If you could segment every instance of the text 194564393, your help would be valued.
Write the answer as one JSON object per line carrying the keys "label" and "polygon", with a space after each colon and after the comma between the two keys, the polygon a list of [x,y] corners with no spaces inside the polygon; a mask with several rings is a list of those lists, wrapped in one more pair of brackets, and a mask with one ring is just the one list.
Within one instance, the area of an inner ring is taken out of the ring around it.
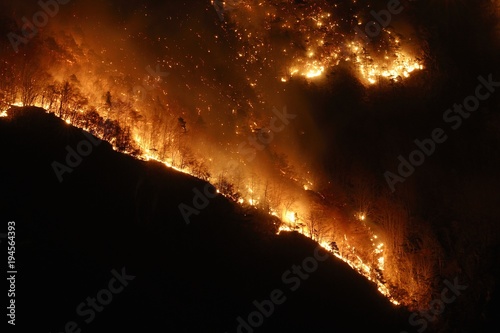
{"label": "text 194564393", "polygon": [[8,222],[8,234],[0,234],[0,243],[4,239],[6,239],[7,245],[7,255],[7,263],[8,299],[7,315],[8,319],[8,323],[15,326],[16,312],[16,279],[17,271],[15,255],[16,254],[15,241],[16,236],[15,229],[16,225],[15,222]]}

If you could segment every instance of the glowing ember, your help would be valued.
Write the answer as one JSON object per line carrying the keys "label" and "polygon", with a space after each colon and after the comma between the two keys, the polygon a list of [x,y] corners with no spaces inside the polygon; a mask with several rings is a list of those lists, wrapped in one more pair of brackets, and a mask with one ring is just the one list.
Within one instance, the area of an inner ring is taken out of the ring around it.
{"label": "glowing ember", "polygon": [[297,74],[298,74],[305,77],[309,79],[315,78],[320,76],[324,73],[325,69],[325,67],[319,64],[320,63],[316,61],[312,63],[307,63],[301,68],[303,69],[297,69],[297,67],[293,67],[290,71],[290,75],[293,76]]}
{"label": "glowing ember", "polygon": [[423,65],[419,62],[406,54],[402,52],[397,52],[393,55],[396,57],[391,61],[387,60],[379,62],[372,62],[374,63],[363,61],[358,58],[359,69],[362,76],[369,84],[374,84],[378,82],[382,79],[392,80],[396,82],[409,77],[412,72],[423,69]]}

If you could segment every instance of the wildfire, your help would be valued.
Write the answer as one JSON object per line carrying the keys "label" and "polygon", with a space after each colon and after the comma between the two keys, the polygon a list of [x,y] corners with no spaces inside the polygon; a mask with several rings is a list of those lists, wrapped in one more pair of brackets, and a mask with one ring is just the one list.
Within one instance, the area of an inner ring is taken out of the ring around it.
{"label": "wildfire", "polygon": [[[302,76],[308,79],[314,79],[322,76],[327,70],[331,70],[337,66],[341,61],[352,62],[357,66],[361,80],[370,85],[372,85],[383,80],[391,80],[398,82],[410,77],[412,73],[419,70],[423,70],[424,65],[407,51],[395,51],[391,57],[386,55],[380,59],[374,59],[371,55],[366,54],[361,44],[354,42],[349,42],[343,49],[349,51],[334,53],[333,58],[328,52],[324,52],[314,60],[310,59],[315,56],[315,53],[309,53],[309,60],[300,58],[294,60],[295,64],[290,68],[289,73],[290,77],[298,75]],[[287,78],[281,78],[282,82],[287,82]]]}
{"label": "wildfire", "polygon": [[[319,61],[314,61],[312,62],[305,62],[303,65],[299,64],[292,67],[289,72],[290,76],[300,75],[309,79],[311,79],[319,77],[325,72],[325,66],[321,65]],[[285,81],[283,82],[286,82],[286,78]],[[300,60],[299,63],[301,62]]]}
{"label": "wildfire", "polygon": [[357,57],[357,61],[359,65],[359,70],[364,80],[370,84],[374,84],[378,82],[382,79],[392,80],[397,82],[406,78],[410,77],[410,74],[417,70],[421,70],[425,67],[420,62],[403,52],[396,52],[394,55],[395,59],[389,62],[388,57],[385,57],[384,61],[376,62],[363,61]]}
{"label": "wildfire", "polygon": [[[341,252],[335,251],[327,241],[323,240],[319,242],[321,246],[346,263],[352,268],[372,282],[376,283],[378,290],[390,300],[394,304],[399,305],[399,302],[393,298],[389,289],[380,281],[376,278],[375,269],[384,270],[385,259],[383,251],[383,243],[374,244],[378,236],[372,233],[370,238],[373,243],[373,254],[376,258],[375,264],[371,266],[364,261],[357,253],[357,249],[348,244],[346,235],[344,234],[345,244]],[[308,237],[312,236],[307,226],[301,223],[299,228],[299,220],[298,216],[305,216],[302,210],[284,210],[283,217],[283,222],[279,227],[278,233],[296,231]],[[156,161],[163,164],[167,167],[181,172],[195,176],[192,170],[187,167],[179,167],[159,157],[157,153],[153,151],[148,152],[147,146],[139,135],[134,135],[134,143],[140,148],[141,154],[135,157],[142,160],[149,161]],[[258,206],[260,202],[260,198],[257,194],[253,185],[246,186],[248,199],[239,198],[236,202],[242,205]],[[366,219],[366,213],[363,212],[356,215],[357,219],[363,223]],[[278,213],[279,209],[271,208],[268,213],[273,216],[278,217]],[[303,190],[308,190],[309,186],[313,185],[310,181],[306,181],[307,185],[303,185]],[[68,118],[62,120],[69,125],[76,125]],[[6,115],[6,111],[2,111],[1,115]],[[88,127],[83,129],[89,130]]]}
{"label": "wildfire", "polygon": [[307,78],[314,78],[322,75],[324,71],[324,67],[322,66],[318,68],[316,67],[314,68],[309,70],[305,75]]}
{"label": "wildfire", "polygon": [[[193,175],[187,169],[183,168],[179,168],[173,165],[172,164],[161,159],[157,156],[149,153],[143,153],[142,155],[138,157],[140,159],[146,161],[155,161],[165,165],[167,167],[186,174]],[[140,147],[143,148],[145,147]]]}
{"label": "wildfire", "polygon": [[[346,263],[360,274],[364,276],[370,281],[376,283],[378,291],[389,299],[393,304],[398,305],[400,304],[391,294],[390,290],[380,281],[376,278],[374,273],[375,267],[383,272],[385,260],[383,250],[384,243],[373,244],[373,255],[376,256],[376,263],[373,267],[364,262],[362,258],[356,254],[356,249],[347,243],[347,236],[343,235],[346,242],[344,252],[335,251],[327,241],[323,241],[319,242],[321,246]],[[299,228],[298,225],[300,212],[296,210],[285,210],[283,216],[283,222],[279,227],[278,233],[296,231],[310,238],[310,230],[302,224]],[[192,171],[187,168],[181,168],[177,167],[171,163],[161,159],[156,153],[142,153],[138,158],[147,161],[156,161],[163,164],[167,167],[187,174],[193,175]],[[256,193],[254,186],[248,185],[246,187],[248,198],[239,198],[236,202],[241,205],[248,205],[256,207],[260,204],[260,198]],[[141,151],[147,151],[146,146],[140,136],[136,135],[134,141],[141,149]],[[361,212],[354,216],[363,223],[366,219],[366,212]],[[270,208],[269,214],[275,217],[279,217],[278,209]],[[303,185],[304,190],[308,190],[313,183],[307,180],[307,185]],[[372,233],[370,238],[373,242],[379,237]],[[67,121],[68,125],[72,123]],[[221,193],[218,188],[217,192]]]}
{"label": "wildfire", "polygon": [[[368,86],[386,81],[401,82],[425,67],[403,41],[391,37],[382,44],[368,49],[360,42],[355,41],[351,17],[342,17],[336,5],[329,1],[289,1],[267,0],[256,3],[243,0],[224,3],[224,31],[231,37],[225,41],[219,29],[215,37],[205,35],[202,28],[194,33],[201,40],[214,37],[216,45],[235,40],[228,48],[228,58],[232,60],[228,71],[232,75],[210,74],[219,71],[210,62],[210,56],[187,54],[180,40],[169,40],[162,45],[171,53],[160,65],[172,72],[172,84],[163,82],[160,74],[154,77],[154,65],[142,74],[147,75],[138,88],[126,81],[137,74],[118,69],[91,50],[77,47],[88,43],[76,43],[62,47],[78,61],[66,61],[50,74],[58,79],[59,89],[44,91],[41,106],[54,112],[62,109],[61,84],[68,76],[61,77],[59,72],[73,73],[74,67],[88,68],[88,71],[75,72],[77,88],[83,98],[72,98],[70,103],[87,99],[88,106],[66,106],[68,113],[75,109],[76,116],[61,116],[67,124],[80,127],[104,138],[104,130],[96,131],[78,120],[90,110],[102,117],[101,123],[114,121],[130,130],[130,140],[138,151],[120,149],[144,161],[156,161],[174,170],[216,183],[219,175],[223,175],[229,184],[230,190],[221,186],[217,191],[243,206],[262,209],[283,221],[278,232],[297,231],[320,242],[322,246],[378,286],[379,291],[396,304],[389,289],[377,278],[377,271],[389,270],[392,258],[386,257],[382,234],[378,236],[367,227],[362,252],[358,242],[345,235],[338,250],[329,243],[337,240],[331,235],[316,237],[305,223],[310,210],[303,191],[311,195],[312,188],[320,188],[306,179],[315,179],[302,169],[292,176],[281,169],[266,170],[277,166],[242,162],[241,170],[226,172],[220,160],[240,155],[233,138],[254,137],[267,124],[261,119],[267,117],[261,110],[266,110],[271,101],[280,100],[273,85],[278,83],[283,90],[292,77],[313,81],[321,85],[324,78],[346,62],[352,75]],[[273,204],[268,195],[276,180],[297,186],[283,189],[273,199],[282,203]],[[260,174],[260,188],[251,174],[261,172],[269,177],[269,187]],[[370,218],[366,211],[356,216],[358,223],[365,223]],[[110,101],[99,100],[108,89],[112,90]],[[112,82],[95,73],[113,73]],[[95,58],[84,59],[77,56],[91,53]],[[117,138],[108,139],[116,151]],[[288,197],[299,198],[294,202],[283,203]],[[289,166],[294,169],[299,164],[292,160]],[[7,117],[7,110],[0,112],[0,117]],[[124,58],[122,63],[133,62],[130,58]],[[207,53],[221,54],[208,49]],[[276,140],[268,148],[272,151]],[[354,9],[350,15],[356,18]],[[23,106],[19,101],[14,106]],[[67,55],[59,55],[62,60]],[[232,81],[224,81],[229,76]]]}
{"label": "wildfire", "polygon": [[[5,109],[0,111],[0,118],[3,117],[8,117],[8,107]],[[12,104],[11,105],[11,106],[20,107],[21,107],[24,105],[20,102],[16,102]]]}
{"label": "wildfire", "polygon": [[[360,256],[356,254],[356,248],[350,245],[347,241],[347,237],[344,233],[344,246],[343,250],[334,249],[331,244],[333,244],[325,240],[319,242],[320,246],[331,253],[336,257],[346,263],[360,274],[364,276],[370,281],[374,282],[377,286],[378,291],[389,299],[389,301],[395,305],[400,305],[400,302],[393,297],[388,287],[378,279],[375,270],[384,271],[385,258],[383,252],[384,243],[377,244],[373,243],[373,248],[372,253],[376,258],[376,262],[374,266],[371,266],[365,262],[363,260]],[[279,228],[277,233],[297,231],[307,237],[310,237],[310,233],[307,227],[297,229],[293,227],[295,225],[297,213],[295,212],[287,211],[285,215],[285,223],[282,223]],[[363,222],[366,218],[366,214],[360,214],[356,217]],[[371,240],[378,239],[378,235],[372,234],[371,236]]]}

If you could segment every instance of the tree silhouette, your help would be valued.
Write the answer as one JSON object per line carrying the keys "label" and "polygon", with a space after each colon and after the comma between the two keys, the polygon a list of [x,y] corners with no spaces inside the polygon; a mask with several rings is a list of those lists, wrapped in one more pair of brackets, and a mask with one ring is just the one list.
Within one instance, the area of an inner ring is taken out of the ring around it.
{"label": "tree silhouette", "polygon": [[58,116],[62,118],[66,113],[70,103],[73,97],[73,88],[70,82],[69,81],[65,81],[62,86],[61,90],[60,91],[60,100],[58,112]]}
{"label": "tree silhouette", "polygon": [[110,91],[107,91],[105,95],[105,105],[107,109],[107,114],[106,116],[108,119],[112,110],[113,105],[112,98]]}
{"label": "tree silhouette", "polygon": [[181,117],[179,117],[178,120],[179,124],[185,133],[186,132],[187,132],[186,124],[187,126],[187,124],[185,120]]}

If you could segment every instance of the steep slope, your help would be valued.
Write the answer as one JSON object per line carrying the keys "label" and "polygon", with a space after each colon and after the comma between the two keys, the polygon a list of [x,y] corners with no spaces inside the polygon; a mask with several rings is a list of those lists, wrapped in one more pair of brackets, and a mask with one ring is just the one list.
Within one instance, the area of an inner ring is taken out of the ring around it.
{"label": "steep slope", "polygon": [[[52,166],[53,161],[64,163],[67,146],[76,148],[81,140],[90,140],[82,132],[40,109],[17,109],[12,118],[0,118],[0,148],[3,158],[0,164],[0,220],[4,226],[7,221],[16,221],[18,281],[16,285],[17,329],[35,328],[39,331],[60,332],[78,332],[107,332],[125,329],[143,332],[158,327],[167,332],[237,332],[238,316],[245,318],[256,309],[253,302],[267,300],[274,289],[282,290],[282,304],[274,306],[274,312],[253,330],[243,329],[238,332],[314,332],[335,331],[350,332],[373,331],[396,332],[406,329],[408,314],[392,305],[376,291],[374,286],[331,255],[326,261],[316,261],[318,268],[305,275],[286,273],[295,266],[312,260],[316,244],[297,234],[275,235],[275,221],[252,211],[245,211],[218,195],[187,226],[177,208],[180,203],[192,204],[194,187],[203,190],[205,183],[194,178],[168,169],[157,163],[140,161],[113,151],[110,145],[103,142],[70,173],[65,174],[60,184]],[[88,312],[82,316],[75,309],[89,297],[106,297],[104,291],[113,277],[112,270],[123,271],[136,277],[93,316]]]}

